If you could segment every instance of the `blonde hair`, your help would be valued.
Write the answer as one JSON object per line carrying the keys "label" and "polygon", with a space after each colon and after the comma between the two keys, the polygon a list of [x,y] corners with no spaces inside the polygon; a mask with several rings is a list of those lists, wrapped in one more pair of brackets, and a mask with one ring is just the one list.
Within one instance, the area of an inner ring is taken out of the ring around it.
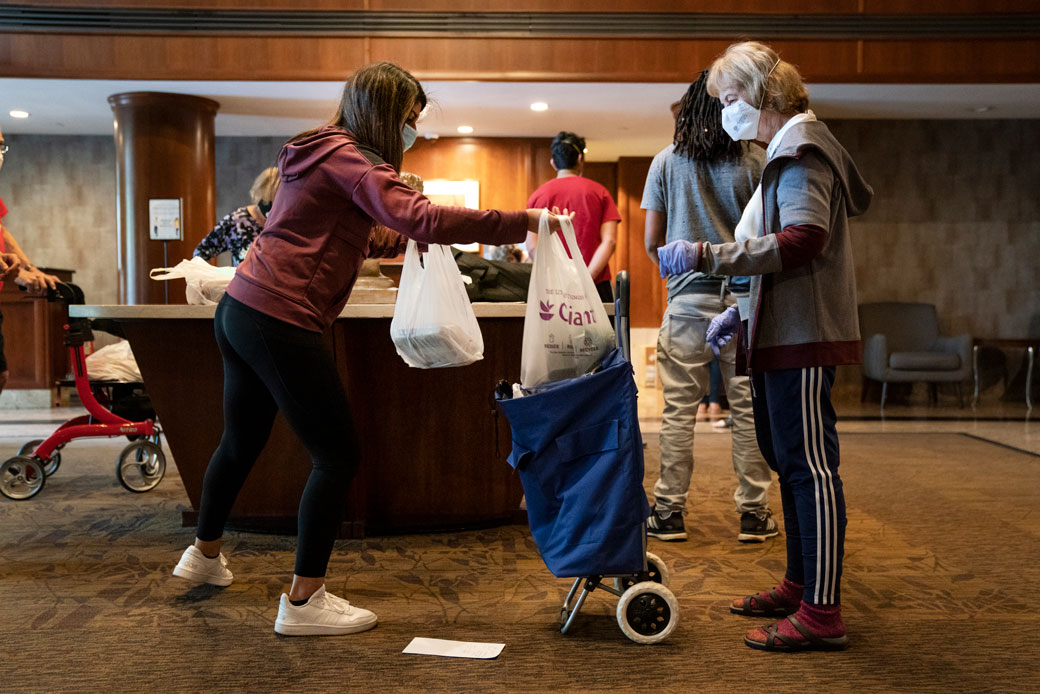
{"label": "blonde hair", "polygon": [[400,172],[399,177],[407,186],[421,193],[424,191],[424,182],[421,176],[417,174],[409,172]]}
{"label": "blonde hair", "polygon": [[253,204],[261,202],[272,202],[280,183],[280,176],[276,167],[269,167],[261,172],[254,181],[249,192]]}
{"label": "blonde hair", "polygon": [[708,71],[707,90],[712,97],[718,97],[724,87],[734,86],[744,96],[750,105],[784,114],[805,112],[809,105],[808,93],[800,74],[795,66],[780,59],[778,54],[770,47],[758,42],[749,41],[731,45],[713,63]]}

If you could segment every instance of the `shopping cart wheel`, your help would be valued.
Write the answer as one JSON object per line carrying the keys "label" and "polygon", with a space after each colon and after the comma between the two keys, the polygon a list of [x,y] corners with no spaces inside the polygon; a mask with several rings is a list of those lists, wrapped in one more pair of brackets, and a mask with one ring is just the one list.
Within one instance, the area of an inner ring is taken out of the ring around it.
{"label": "shopping cart wheel", "polygon": [[148,440],[138,440],[124,448],[117,461],[116,473],[121,484],[130,491],[140,493],[146,492],[157,486],[164,476],[166,466],[165,455],[160,447]]}
{"label": "shopping cart wheel", "polygon": [[652,581],[645,581],[634,585],[623,593],[617,607],[617,619],[622,632],[632,641],[642,644],[653,644],[661,641],[671,634],[677,624],[679,613],[678,604],[674,595],[667,587]]}
{"label": "shopping cart wheel", "polygon": [[[60,447],[53,451],[50,459],[46,461],[41,461],[44,473],[48,477],[55,474],[61,463]],[[18,451],[18,455],[31,456],[35,450],[43,441],[43,439],[36,439],[27,443]]]}
{"label": "shopping cart wheel", "polygon": [[43,487],[46,477],[42,465],[34,458],[22,455],[18,455],[8,459],[0,467],[0,493],[13,500],[26,500],[36,495]]}
{"label": "shopping cart wheel", "polygon": [[[670,575],[667,565],[656,555],[648,551],[646,555],[647,569],[652,582],[658,583],[666,587],[670,585]],[[614,578],[614,586],[617,591],[623,592],[638,582],[637,578],[633,576],[624,576]]]}

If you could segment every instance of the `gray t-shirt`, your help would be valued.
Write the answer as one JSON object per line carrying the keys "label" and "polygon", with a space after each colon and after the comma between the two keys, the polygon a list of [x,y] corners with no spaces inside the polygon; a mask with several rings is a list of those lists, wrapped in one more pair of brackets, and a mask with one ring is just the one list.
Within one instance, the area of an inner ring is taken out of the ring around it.
{"label": "gray t-shirt", "polygon": [[[670,145],[655,156],[651,164],[644,189],[641,208],[666,213],[666,242],[682,239],[717,244],[734,241],[733,234],[744,208],[758,185],[765,162],[765,152],[760,148],[745,144],[742,159],[717,162],[697,161],[674,154],[674,145]],[[696,279],[706,277],[703,273],[690,272],[680,275],[669,276],[666,283],[669,301]]]}

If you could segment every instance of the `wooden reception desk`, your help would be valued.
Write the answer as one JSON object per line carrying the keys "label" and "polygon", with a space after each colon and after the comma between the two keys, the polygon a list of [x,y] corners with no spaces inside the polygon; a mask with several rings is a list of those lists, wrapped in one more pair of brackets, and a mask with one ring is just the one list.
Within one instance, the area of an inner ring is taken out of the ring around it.
{"label": "wooden reception desk", "polygon": [[[341,538],[495,525],[522,520],[520,481],[505,461],[511,447],[510,426],[494,405],[492,393],[498,380],[518,381],[525,305],[521,303],[473,304],[485,341],[484,359],[466,367],[431,370],[410,369],[397,355],[388,333],[394,304],[348,304],[327,335],[352,408],[361,443],[361,469],[345,499]],[[117,320],[125,330],[192,507],[183,513],[184,525],[195,525],[205,467],[222,434],[222,363],[213,333],[214,306],[142,305],[134,306],[71,306],[70,315]],[[307,452],[279,414],[272,435],[233,508],[229,528],[295,533],[297,505],[312,464]]]}

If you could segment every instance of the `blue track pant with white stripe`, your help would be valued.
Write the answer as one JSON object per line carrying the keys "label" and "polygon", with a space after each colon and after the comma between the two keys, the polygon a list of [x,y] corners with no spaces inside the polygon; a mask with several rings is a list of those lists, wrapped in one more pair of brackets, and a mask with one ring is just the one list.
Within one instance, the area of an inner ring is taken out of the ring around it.
{"label": "blue track pant with white stripe", "polygon": [[787,548],[787,579],[804,586],[803,601],[816,605],[839,605],[845,530],[847,521],[842,483],[838,473],[839,453],[835,413],[829,396],[836,372],[833,366],[766,371],[752,374],[753,407],[758,444],[767,463],[777,473],[780,484]]}

